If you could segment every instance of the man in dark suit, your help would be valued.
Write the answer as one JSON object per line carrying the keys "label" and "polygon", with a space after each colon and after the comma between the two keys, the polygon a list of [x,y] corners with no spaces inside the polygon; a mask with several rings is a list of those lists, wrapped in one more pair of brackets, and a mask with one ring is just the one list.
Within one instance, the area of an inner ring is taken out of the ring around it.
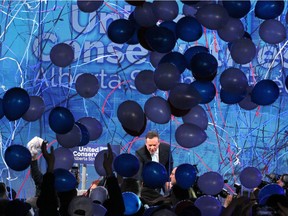
{"label": "man in dark suit", "polygon": [[150,131],[146,134],[145,141],[145,145],[136,151],[136,155],[138,158],[142,166],[144,166],[147,162],[154,161],[164,165],[167,171],[168,175],[170,175],[171,170],[173,167],[173,158],[171,153],[170,152],[170,145],[164,143],[160,143],[160,141],[159,134],[155,131]]}
{"label": "man in dark suit", "polygon": [[150,131],[146,134],[145,141],[145,145],[136,151],[136,156],[138,157],[140,164],[140,168],[138,174],[138,178],[140,178],[141,180],[142,169],[145,164],[151,161],[154,161],[162,164],[166,169],[169,177],[172,167],[173,169],[173,159],[172,154],[170,150],[170,145],[164,143],[160,143],[160,141],[159,134],[155,131]]}

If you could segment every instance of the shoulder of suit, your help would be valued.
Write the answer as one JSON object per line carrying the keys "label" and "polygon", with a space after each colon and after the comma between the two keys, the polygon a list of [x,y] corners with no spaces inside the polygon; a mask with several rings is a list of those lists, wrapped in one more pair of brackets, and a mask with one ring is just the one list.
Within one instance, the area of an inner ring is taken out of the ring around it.
{"label": "shoulder of suit", "polygon": [[145,146],[142,147],[137,150],[136,149],[136,153],[141,153],[145,152]]}

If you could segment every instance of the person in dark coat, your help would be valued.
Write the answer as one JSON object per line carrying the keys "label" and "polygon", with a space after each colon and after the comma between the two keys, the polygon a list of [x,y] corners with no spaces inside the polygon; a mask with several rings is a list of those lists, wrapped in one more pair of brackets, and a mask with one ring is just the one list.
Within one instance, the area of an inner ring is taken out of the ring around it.
{"label": "person in dark coat", "polygon": [[[160,138],[158,133],[155,131],[150,131],[146,134],[145,139],[145,145],[137,150],[135,154],[139,160],[140,164],[140,168],[138,173],[136,177],[137,179],[142,180],[142,170],[145,164],[151,161],[157,162],[161,164],[166,168],[168,176],[169,176],[173,167],[173,159],[171,151],[170,145],[163,143],[160,142]],[[147,200],[147,205],[151,201],[160,197],[167,192],[166,188],[166,184],[162,186],[164,187],[154,190],[145,186],[145,182],[143,185],[141,197]],[[169,185],[167,182],[167,186]]]}

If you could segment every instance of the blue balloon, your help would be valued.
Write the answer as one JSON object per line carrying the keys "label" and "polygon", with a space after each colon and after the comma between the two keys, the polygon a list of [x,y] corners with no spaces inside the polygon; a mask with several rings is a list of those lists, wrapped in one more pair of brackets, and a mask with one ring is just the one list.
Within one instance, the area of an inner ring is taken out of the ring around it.
{"label": "blue balloon", "polygon": [[54,154],[55,156],[55,160],[54,169],[60,168],[64,169],[69,170],[71,169],[74,163],[74,157],[73,152],[69,149],[62,147],[58,147],[60,148],[55,149]]}
{"label": "blue balloon", "polygon": [[219,4],[213,3],[211,4],[206,4],[199,8],[196,13],[195,16],[199,23],[203,25],[205,27],[212,30],[216,30],[220,29],[225,26],[229,18],[229,15],[225,8],[221,5]]}
{"label": "blue balloon", "polygon": [[103,4],[104,1],[102,0],[96,0],[98,1],[91,0],[89,1],[77,0],[77,4],[80,11],[87,13],[91,13],[98,10]]}
{"label": "blue balloon", "polygon": [[182,164],[178,166],[175,173],[176,182],[181,188],[186,189],[187,189],[193,186],[196,181],[196,178],[197,172],[194,166],[190,164]]}
{"label": "blue balloon", "polygon": [[73,174],[69,171],[65,169],[59,168],[58,168],[54,170],[54,186],[56,191],[59,192],[63,192],[72,190],[77,188],[78,183],[76,179]]}
{"label": "blue balloon", "polygon": [[181,76],[178,69],[174,64],[170,63],[160,63],[154,72],[154,81],[158,89],[163,90],[165,91],[170,90],[175,87],[180,80]]}
{"label": "blue balloon", "polygon": [[145,38],[147,42],[147,43],[153,50],[158,52],[161,53],[165,53],[170,52],[174,48],[176,43],[176,39],[173,32],[172,31],[168,29],[163,27],[154,26],[149,28],[148,28],[145,33]]}
{"label": "blue balloon", "polygon": [[89,137],[90,141],[96,140],[102,135],[103,129],[102,125],[101,124],[96,118],[90,117],[83,117],[78,120],[78,122],[84,125],[87,129],[89,133]]}
{"label": "blue balloon", "polygon": [[271,184],[269,184],[265,186],[259,191],[258,196],[259,204],[261,205],[265,205],[266,203],[266,202],[270,196],[276,194],[281,195],[285,195],[285,192],[284,188],[275,183]]}
{"label": "blue balloon", "polygon": [[274,81],[266,79],[268,80],[262,80],[255,85],[251,93],[251,101],[259,105],[269,105],[275,102],[279,96],[280,92],[278,85],[274,82]]}
{"label": "blue balloon", "polygon": [[199,81],[197,80],[191,83],[191,84],[198,92],[201,96],[202,100],[198,103],[202,104],[206,104],[211,102],[214,98],[216,94],[216,90],[215,86],[212,82],[208,81]]}
{"label": "blue balloon", "polygon": [[172,115],[177,117],[181,117],[187,114],[188,112],[189,114],[190,109],[182,110],[184,109],[179,109],[173,106],[170,101],[168,97],[168,103],[170,107],[171,111],[171,113]]}
{"label": "blue balloon", "polygon": [[[94,166],[95,170],[99,176],[106,176],[106,172],[103,166],[104,157],[105,156],[103,155],[108,153],[108,150],[103,150],[99,152],[96,156],[94,162]],[[113,157],[115,161],[116,156],[117,156],[115,152],[113,152]],[[113,169],[114,171],[114,168]]]}
{"label": "blue balloon", "polygon": [[245,187],[251,189],[258,187],[261,183],[262,179],[262,175],[259,169],[255,167],[246,167],[241,171],[239,176],[241,184]]}
{"label": "blue balloon", "polygon": [[184,123],[177,128],[175,132],[175,136],[177,143],[181,146],[185,148],[191,148],[196,147],[200,145],[207,139],[207,135],[205,131],[198,126],[197,125]]}
{"label": "blue balloon", "polygon": [[[251,35],[247,32],[245,30],[243,37],[241,38],[245,38],[248,39],[252,41],[252,39]],[[229,51],[230,51],[233,43],[231,41],[230,43],[229,41],[228,46]]]}
{"label": "blue balloon", "polygon": [[241,70],[237,68],[230,67],[230,68],[224,70],[221,75],[220,78],[220,83],[222,88],[232,93],[245,93],[247,90],[248,84],[248,80],[245,73]]}
{"label": "blue balloon", "polygon": [[251,3],[250,0],[246,1],[222,1],[222,4],[224,8],[225,8],[230,16],[230,17],[237,18],[241,18],[245,16],[249,13],[251,7]]}
{"label": "blue balloon", "polygon": [[10,145],[6,150],[4,154],[4,157],[5,161],[9,168],[10,168],[16,171],[22,171],[26,169],[30,166],[31,160],[31,154],[29,150],[25,147],[20,145]]}
{"label": "blue balloon", "polygon": [[197,125],[199,127],[204,130],[206,130],[208,126],[208,117],[206,111],[201,107],[203,106],[198,105],[194,107],[190,109],[190,110],[187,114],[182,117],[183,122],[185,123]]}
{"label": "blue balloon", "polygon": [[176,23],[173,21],[166,21],[162,22],[159,26],[165,28],[166,28],[174,33],[175,40],[176,38],[177,40],[176,29]]}
{"label": "blue balloon", "polygon": [[186,60],[187,64],[186,64],[188,69],[191,70],[191,66],[190,64],[191,60],[194,56],[195,55],[198,53],[204,52],[209,53],[209,52],[208,48],[201,46],[194,46],[189,48],[185,51],[184,56]]}
{"label": "blue balloon", "polygon": [[30,99],[30,104],[28,109],[22,117],[25,120],[31,122],[35,121],[39,119],[40,119],[43,114],[45,110],[45,104],[43,99],[39,96],[31,96]]}
{"label": "blue balloon", "polygon": [[254,109],[259,105],[254,103],[255,102],[252,102],[251,98],[251,94],[250,94],[253,88],[252,86],[248,86],[247,89],[247,94],[243,100],[242,100],[238,103],[241,108],[245,110],[252,110]]}
{"label": "blue balloon", "polygon": [[197,181],[197,184],[199,188],[204,194],[211,195],[215,195],[219,194],[222,190],[224,186],[224,181],[223,176],[216,172],[210,171],[209,171],[200,176]]}
{"label": "blue balloon", "polygon": [[14,87],[5,92],[4,96],[3,97],[3,111],[6,117],[9,121],[13,121],[18,119],[22,117],[26,112],[29,108],[30,104],[30,98],[28,94],[24,89],[16,87]]}
{"label": "blue balloon", "polygon": [[226,90],[222,88],[220,91],[220,95],[221,101],[222,102],[226,104],[234,104],[238,103],[244,99],[246,95],[246,92],[242,93],[235,93],[228,91],[224,91]]}
{"label": "blue balloon", "polygon": [[175,65],[179,71],[181,73],[185,72],[184,71],[187,67],[186,60],[183,54],[182,54],[178,52],[171,52],[162,57],[162,58],[159,63],[159,64],[166,63],[170,63]]}
{"label": "blue balloon", "polygon": [[267,20],[270,19],[274,19],[282,14],[283,11],[285,6],[285,2],[282,0],[277,0],[273,1],[257,1],[254,11],[255,12],[255,16],[261,19]]}
{"label": "blue balloon", "polygon": [[142,70],[136,75],[135,80],[135,86],[138,91],[143,94],[148,95],[154,93],[157,89],[157,87],[154,81],[154,74],[152,70]]}
{"label": "blue balloon", "polygon": [[144,121],[141,125],[141,129],[137,131],[133,129],[126,128],[126,127],[122,125],[122,127],[126,133],[132,136],[141,136],[144,132],[146,129],[147,121],[147,119],[144,113]]}
{"label": "blue balloon", "polygon": [[182,40],[186,42],[191,42],[196,41],[202,37],[203,31],[201,24],[193,17],[183,17],[177,22],[176,27],[176,35]]}
{"label": "blue balloon", "polygon": [[147,117],[152,121],[156,123],[163,124],[165,124],[169,122],[171,118],[171,110],[169,104],[166,100],[161,97],[157,96],[153,97],[152,97],[147,100],[144,106],[144,111]]}
{"label": "blue balloon", "polygon": [[128,20],[130,20],[134,26],[135,29],[133,34],[131,38],[125,43],[130,44],[132,45],[137,44],[139,43],[138,36],[138,31],[140,27],[137,23],[134,18],[134,14],[135,13],[131,12],[128,18]]}
{"label": "blue balloon", "polygon": [[153,161],[150,161],[144,165],[142,172],[142,178],[145,185],[150,188],[154,188],[153,189],[162,187],[168,180],[168,176],[166,168],[161,164]]}
{"label": "blue balloon", "polygon": [[230,49],[230,53],[233,60],[238,64],[246,64],[252,61],[256,54],[256,47],[254,43],[248,38],[244,37],[242,38],[237,40],[233,42]]}
{"label": "blue balloon", "polygon": [[124,215],[132,215],[136,213],[140,210],[142,204],[140,199],[135,193],[131,192],[123,192],[122,195],[124,203],[125,209]]}
{"label": "blue balloon", "polygon": [[145,120],[145,115],[143,110],[141,106],[135,101],[130,100],[126,100],[119,105],[117,111],[117,116],[122,126],[130,130],[134,130],[139,132],[142,128],[144,124]]}
{"label": "blue balloon", "polygon": [[190,109],[195,106],[199,104],[202,99],[201,100],[201,96],[199,93],[192,85],[184,83],[179,83],[172,89],[171,90],[169,96],[169,100],[174,107],[178,109],[187,110],[185,109]]}
{"label": "blue balloon", "polygon": [[85,126],[79,122],[75,122],[76,125],[80,128],[81,132],[81,140],[79,144],[77,145],[80,146],[84,146],[89,143],[90,139],[90,135],[88,130],[86,126]]}
{"label": "blue balloon", "polygon": [[131,39],[135,31],[134,23],[129,20],[121,19],[116,19],[118,20],[114,20],[108,27],[107,33],[110,40],[115,43],[121,44],[125,43],[130,39]]}
{"label": "blue balloon", "polygon": [[127,153],[123,153],[119,155],[114,159],[113,165],[116,172],[123,177],[131,177],[137,174],[139,170],[140,166],[140,165],[139,161],[137,157],[131,154]]}
{"label": "blue balloon", "polygon": [[65,67],[69,65],[73,62],[74,58],[74,50],[72,46],[65,43],[59,43],[52,47],[51,51],[50,52],[50,59],[53,64],[59,67]]}
{"label": "blue balloon", "polygon": [[223,208],[220,201],[216,198],[212,196],[206,195],[198,197],[194,204],[201,212],[201,216],[220,216],[223,209]]}
{"label": "blue balloon", "polygon": [[67,132],[71,131],[74,125],[74,117],[71,112],[67,108],[61,107],[56,107],[52,109],[49,115],[49,124],[50,128],[56,133],[61,134],[69,133]]}
{"label": "blue balloon", "polygon": [[148,29],[149,28],[143,27],[139,27],[137,30],[137,35],[138,41],[141,46],[147,50],[152,51],[154,51],[151,47],[147,42],[146,37],[146,33]]}
{"label": "blue balloon", "polygon": [[191,67],[192,73],[194,77],[196,80],[207,81],[212,81],[215,77],[217,74],[218,63],[216,59],[212,54],[204,52],[200,52],[193,56],[193,57],[191,60]]}
{"label": "blue balloon", "polygon": [[270,185],[266,185],[259,191],[258,196],[259,204],[261,205],[265,205],[266,203],[266,202],[270,196],[278,194],[279,195],[285,195],[285,191],[284,188],[277,184],[268,184]]}

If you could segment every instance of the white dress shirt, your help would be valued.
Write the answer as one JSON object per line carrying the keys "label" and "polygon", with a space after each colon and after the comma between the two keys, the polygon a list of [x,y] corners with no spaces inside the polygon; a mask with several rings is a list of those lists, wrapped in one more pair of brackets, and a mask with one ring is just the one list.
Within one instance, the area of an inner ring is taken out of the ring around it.
{"label": "white dress shirt", "polygon": [[159,162],[159,147],[154,154],[151,154],[152,161],[160,163]]}

